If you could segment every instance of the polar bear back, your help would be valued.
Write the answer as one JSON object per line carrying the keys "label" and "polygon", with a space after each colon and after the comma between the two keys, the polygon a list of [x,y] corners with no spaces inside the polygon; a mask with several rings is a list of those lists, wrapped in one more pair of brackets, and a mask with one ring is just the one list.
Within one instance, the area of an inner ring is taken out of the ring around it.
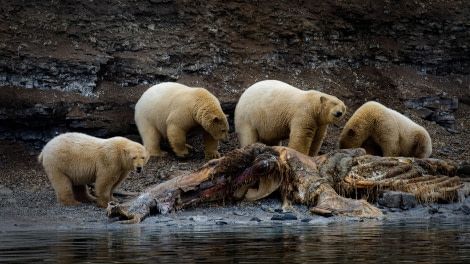
{"label": "polar bear back", "polygon": [[198,103],[205,102],[214,102],[214,104],[219,105],[219,102],[217,98],[202,88],[193,88],[179,83],[167,82],[152,86],[143,93],[136,106],[135,113],[135,118],[147,118],[149,122],[154,125],[165,138],[167,138],[167,125],[172,116],[178,116],[171,122],[177,122],[181,119],[180,127],[187,130],[193,127],[200,125],[196,122],[195,117],[196,113],[193,110]]}
{"label": "polar bear back", "polygon": [[163,139],[167,140],[176,155],[183,158],[189,156],[189,148],[193,148],[186,141],[188,133],[193,133],[202,134],[204,145],[205,158],[209,159],[221,157],[217,149],[220,140],[228,141],[228,136],[229,126],[227,118],[222,109],[219,100],[207,90],[203,88],[195,88],[172,82],[167,82],[154,85],[142,94],[135,107],[135,121],[145,147],[147,148],[152,156],[163,157],[169,153],[162,150],[160,144]]}
{"label": "polar bear back", "polygon": [[41,152],[40,161],[45,168],[53,168],[58,169],[63,173],[72,179],[74,184],[79,185],[93,183],[96,179],[96,173],[104,166],[108,166],[107,170],[126,171],[134,170],[132,160],[124,159],[122,154],[124,149],[128,147],[132,147],[141,148],[140,144],[134,142],[122,137],[115,137],[107,139],[99,138],[76,132],[70,132],[58,136],[54,138],[46,144]]}
{"label": "polar bear back", "polygon": [[339,148],[349,148],[364,147],[369,154],[389,156],[403,156],[424,158],[430,156],[432,151],[432,146],[431,139],[427,131],[421,126],[417,124],[407,117],[394,110],[387,107],[377,102],[369,101],[356,110],[356,111],[346,124],[340,137]]}
{"label": "polar bear back", "polygon": [[[363,123],[367,125],[361,125],[363,126],[380,133],[383,135],[388,134],[390,130],[397,131],[403,131],[403,134],[409,134],[421,127],[407,117],[403,115],[395,110],[389,108],[379,103],[373,101],[369,101],[360,107],[354,114],[357,124]],[[382,124],[381,126],[377,126],[377,124]]]}
{"label": "polar bear back", "polygon": [[[266,80],[254,84],[245,91],[240,98],[235,111],[235,124],[245,122],[251,126],[256,127],[262,140],[269,140],[281,138],[287,138],[289,134],[289,125],[295,113],[300,106],[292,102],[300,102],[304,100],[301,98],[306,96],[306,92],[282,82],[274,80]],[[275,127],[278,129],[271,129]],[[277,113],[283,113],[280,115]]]}
{"label": "polar bear back", "polygon": [[432,152],[432,145],[430,136],[426,129],[416,123],[406,116],[400,113],[395,110],[382,106],[392,116],[396,123],[396,129],[401,132],[399,135],[398,143],[401,148],[399,155],[402,156],[425,158],[430,157]]}
{"label": "polar bear back", "polygon": [[328,125],[341,119],[347,109],[343,102],[334,96],[313,90],[304,91],[281,81],[273,80],[265,80],[254,84],[244,91],[237,104],[235,111],[235,127],[241,147],[257,142],[261,142],[270,145],[278,145],[281,140],[289,139],[289,146],[306,155],[316,155],[326,134]]}
{"label": "polar bear back", "polygon": [[[137,170],[139,173],[148,160],[149,154],[143,145],[122,137],[115,137],[107,139],[103,139],[75,132],[61,134],[49,141],[43,148],[38,158],[39,163],[43,165],[45,171],[55,190],[58,202],[69,206],[78,205],[82,202],[89,202],[96,201],[97,205],[101,207],[106,207],[109,201],[114,201],[113,192],[128,175],[131,170]],[[96,197],[90,195],[86,184],[95,183],[94,193]]]}

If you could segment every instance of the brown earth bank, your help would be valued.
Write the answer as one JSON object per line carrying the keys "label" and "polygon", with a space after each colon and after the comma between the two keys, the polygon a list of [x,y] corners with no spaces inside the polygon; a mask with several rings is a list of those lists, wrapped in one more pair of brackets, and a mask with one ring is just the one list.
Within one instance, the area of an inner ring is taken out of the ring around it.
{"label": "brown earth bank", "polygon": [[[66,207],[56,204],[54,191],[37,159],[41,147],[55,135],[68,131],[77,131],[101,137],[120,135],[140,142],[133,118],[133,107],[144,90],[153,84],[165,81],[174,81],[188,85],[205,87],[218,97],[225,111],[232,121],[234,107],[242,92],[253,83],[267,79],[277,79],[303,89],[314,89],[337,96],[347,105],[348,111],[341,121],[330,126],[320,154],[335,149],[343,126],[357,108],[368,100],[375,100],[406,115],[427,129],[433,141],[433,158],[453,160],[461,164],[470,164],[470,29],[470,4],[465,1],[371,1],[367,3],[363,1],[185,1],[73,1],[3,1],[0,6],[0,159],[0,230],[47,228],[101,227],[116,224],[105,217],[104,210],[92,205]],[[248,224],[279,223],[271,218],[280,207],[280,200],[274,196],[250,206],[222,206],[191,209],[147,220],[154,224],[168,225],[189,224]],[[195,148],[186,160],[179,160],[173,154],[166,158],[152,158],[142,174],[133,173],[121,186],[121,190],[139,192],[172,176],[198,168],[205,162],[200,137],[189,137]],[[410,210],[382,208],[389,218],[424,217],[468,217],[464,202],[445,205],[426,205]],[[305,207],[297,206],[297,223],[340,220],[310,215]],[[223,155],[239,146],[231,121],[230,141],[219,146]],[[461,170],[459,175],[464,181],[470,174],[469,170]]]}

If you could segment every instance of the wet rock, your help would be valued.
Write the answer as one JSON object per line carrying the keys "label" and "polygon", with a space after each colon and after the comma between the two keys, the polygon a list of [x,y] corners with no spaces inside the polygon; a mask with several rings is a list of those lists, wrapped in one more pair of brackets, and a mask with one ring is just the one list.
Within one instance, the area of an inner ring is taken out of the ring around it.
{"label": "wet rock", "polygon": [[382,198],[379,199],[379,204],[390,208],[400,208],[406,210],[410,209],[415,207],[417,203],[415,195],[413,194],[403,192],[393,191],[385,191]]}
{"label": "wet rock", "polygon": [[402,196],[402,204],[400,208],[406,210],[408,210],[415,207],[417,204],[416,196],[414,194],[408,193],[402,193],[401,198]]}
{"label": "wet rock", "polygon": [[271,207],[263,205],[261,205],[261,209],[266,212],[273,213],[275,212],[275,209]]}
{"label": "wet rock", "polygon": [[378,200],[379,204],[390,208],[399,208],[401,205],[401,192],[392,192],[386,191],[388,192],[384,192],[383,197]]}
{"label": "wet rock", "polygon": [[238,211],[234,211],[233,214],[239,216],[245,216],[246,214],[246,212]]}
{"label": "wet rock", "polygon": [[439,208],[437,206],[433,205],[428,209],[429,214],[435,214],[439,213]]}
{"label": "wet rock", "polygon": [[276,214],[272,216],[271,219],[272,220],[285,220],[284,217],[285,216],[280,214]]}
{"label": "wet rock", "polygon": [[252,221],[261,222],[262,220],[261,219],[257,217],[254,217],[249,220]]}
{"label": "wet rock", "polygon": [[460,210],[464,213],[468,215],[469,213],[470,215],[470,196],[468,196],[463,202],[461,206],[460,205]]}
{"label": "wet rock", "polygon": [[462,204],[460,208],[462,212],[466,214],[466,215],[470,214],[470,203],[466,203]]}
{"label": "wet rock", "polygon": [[276,214],[271,217],[271,220],[278,220],[282,221],[291,220],[296,220],[298,219],[297,216],[294,215],[290,213],[285,213],[287,214]]}
{"label": "wet rock", "polygon": [[208,217],[207,216],[203,216],[197,215],[198,216],[193,216],[188,219],[195,222],[206,222],[208,221]]}
{"label": "wet rock", "polygon": [[159,216],[155,222],[156,223],[165,223],[173,221],[173,219],[169,217],[161,216]]}

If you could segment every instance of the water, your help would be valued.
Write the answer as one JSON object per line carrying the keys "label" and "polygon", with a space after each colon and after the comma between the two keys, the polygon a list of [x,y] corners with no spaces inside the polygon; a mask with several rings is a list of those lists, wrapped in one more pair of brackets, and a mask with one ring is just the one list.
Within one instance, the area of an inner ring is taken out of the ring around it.
{"label": "water", "polygon": [[470,224],[463,221],[450,221],[441,220],[422,223],[405,221],[389,222],[362,222],[336,223],[325,225],[305,225],[297,226],[283,225],[261,226],[206,226],[202,227],[192,226],[179,228],[173,227],[167,228],[137,225],[106,229],[85,229],[65,231],[43,231],[5,232],[0,234],[0,262],[15,263],[268,263],[272,262],[279,263],[359,263],[405,263],[409,262],[432,263],[470,263]]}

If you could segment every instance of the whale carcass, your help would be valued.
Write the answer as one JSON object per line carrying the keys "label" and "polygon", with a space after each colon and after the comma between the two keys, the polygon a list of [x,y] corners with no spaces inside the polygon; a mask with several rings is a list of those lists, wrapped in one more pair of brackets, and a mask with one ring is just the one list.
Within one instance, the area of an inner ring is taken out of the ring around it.
{"label": "whale carcass", "polygon": [[453,161],[426,158],[422,159],[403,157],[383,157],[367,155],[363,149],[345,149],[337,150],[315,157],[307,156],[287,147],[279,146],[271,147],[257,143],[228,153],[218,159],[211,160],[198,169],[171,179],[151,187],[143,193],[121,204],[110,201],[106,210],[107,216],[111,218],[119,217],[121,223],[137,223],[143,220],[146,216],[154,214],[166,214],[186,207],[209,203],[229,204],[254,201],[263,198],[278,190],[281,195],[283,209],[292,209],[292,203],[303,204],[309,207],[312,213],[368,218],[376,218],[382,216],[382,211],[368,202],[376,202],[385,190],[395,190],[414,194],[420,203],[434,203],[440,201],[452,201],[458,198],[457,190],[465,186],[456,175],[456,165]]}

